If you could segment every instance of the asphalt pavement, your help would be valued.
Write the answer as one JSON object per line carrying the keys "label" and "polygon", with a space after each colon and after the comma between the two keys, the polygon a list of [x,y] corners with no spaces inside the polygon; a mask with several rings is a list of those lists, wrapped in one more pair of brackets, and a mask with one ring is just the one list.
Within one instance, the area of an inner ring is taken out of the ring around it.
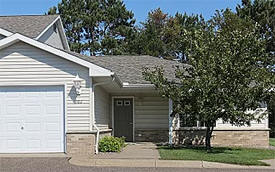
{"label": "asphalt pavement", "polygon": [[69,158],[60,157],[62,158],[52,157],[49,158],[45,157],[39,157],[31,158],[27,157],[21,158],[6,158],[2,157],[0,160],[0,172],[274,172],[275,170],[271,169],[267,170],[268,169],[216,169],[206,168],[202,169],[194,168],[141,168],[137,167],[133,168],[109,167],[87,167],[77,166],[73,165],[68,162]]}

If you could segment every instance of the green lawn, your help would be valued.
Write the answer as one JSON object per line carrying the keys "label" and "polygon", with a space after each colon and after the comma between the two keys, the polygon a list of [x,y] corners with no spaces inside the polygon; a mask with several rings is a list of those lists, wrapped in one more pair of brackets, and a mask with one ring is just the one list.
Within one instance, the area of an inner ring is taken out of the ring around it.
{"label": "green lawn", "polygon": [[275,138],[270,138],[269,142],[271,146],[275,146]]}
{"label": "green lawn", "polygon": [[270,159],[274,159],[275,157],[275,150],[259,149],[234,148],[213,148],[213,152],[208,154],[204,148],[172,148],[161,146],[158,148],[160,155],[161,159],[168,160],[200,160],[212,162],[216,162],[233,164],[246,165],[257,165],[268,166],[268,164],[258,161],[259,160]]}

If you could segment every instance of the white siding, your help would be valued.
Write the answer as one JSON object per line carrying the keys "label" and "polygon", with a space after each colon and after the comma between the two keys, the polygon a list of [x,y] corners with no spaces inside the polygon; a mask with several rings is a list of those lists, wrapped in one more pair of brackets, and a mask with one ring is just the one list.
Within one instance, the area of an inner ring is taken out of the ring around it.
{"label": "white siding", "polygon": [[[216,123],[216,128],[219,129],[236,129],[240,130],[244,129],[242,130],[249,129],[268,129],[268,117],[267,117],[259,122],[256,121],[252,121],[250,126],[243,126],[239,127],[237,126],[233,126],[229,123],[225,123],[221,120],[218,120]],[[259,108],[259,110],[264,110],[261,113],[267,110],[265,109],[267,108]]]}
{"label": "white siding", "polygon": [[55,47],[57,48],[64,49],[64,48],[60,34],[58,28],[57,24],[54,30],[54,25],[50,27],[42,36],[42,37],[39,38],[39,41]]}
{"label": "white siding", "polygon": [[135,97],[135,123],[136,129],[168,129],[168,115],[169,109],[168,100],[160,97],[156,95],[141,95],[143,96],[139,96]]}
{"label": "white siding", "polygon": [[103,89],[99,86],[98,85],[95,89],[95,122],[98,128],[99,127],[101,129],[108,129],[109,127],[110,121],[109,98],[109,94]]}
{"label": "white siding", "polygon": [[[90,81],[89,72],[87,68],[81,66],[36,48],[21,42],[20,42],[4,49],[0,50],[0,86],[9,85],[54,85],[57,83],[66,83],[67,87],[65,91],[66,107],[67,112],[66,119],[66,127],[67,131],[89,131],[90,127]],[[76,97],[74,92],[72,88],[72,81],[77,73],[83,79],[82,86],[82,94]]]}

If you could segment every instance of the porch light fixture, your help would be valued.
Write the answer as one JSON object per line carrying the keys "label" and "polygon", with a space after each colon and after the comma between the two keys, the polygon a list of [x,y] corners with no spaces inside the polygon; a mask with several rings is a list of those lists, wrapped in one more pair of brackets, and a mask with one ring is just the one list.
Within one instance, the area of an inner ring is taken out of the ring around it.
{"label": "porch light fixture", "polygon": [[79,76],[78,73],[75,78],[73,80],[73,85],[75,88],[77,96],[78,95],[82,94],[81,93],[81,84],[82,80]]}

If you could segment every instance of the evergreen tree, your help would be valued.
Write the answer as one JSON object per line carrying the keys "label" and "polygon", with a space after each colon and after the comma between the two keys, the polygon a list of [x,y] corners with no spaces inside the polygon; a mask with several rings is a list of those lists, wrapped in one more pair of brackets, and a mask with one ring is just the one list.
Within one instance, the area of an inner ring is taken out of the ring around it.
{"label": "evergreen tree", "polygon": [[143,22],[141,28],[139,28],[139,33],[138,40],[136,41],[140,48],[137,50],[137,54],[145,54],[163,58],[168,59],[174,59],[185,60],[185,55],[186,47],[183,40],[183,33],[184,29],[189,28],[203,27],[205,23],[202,16],[194,15],[188,16],[186,13],[184,14],[177,13],[175,16],[170,16],[162,11],[159,7],[158,9],[152,11],[148,13],[147,21]]}
{"label": "evergreen tree", "polygon": [[78,52],[87,53],[91,55],[100,55],[104,54],[107,55],[109,54],[114,55],[127,53],[125,46],[129,40],[128,37],[133,32],[133,28],[135,23],[134,14],[130,11],[127,10],[125,4],[120,0],[62,0],[57,7],[50,8],[48,14],[55,14],[56,10],[61,16],[66,34],[68,39],[71,50]]}

